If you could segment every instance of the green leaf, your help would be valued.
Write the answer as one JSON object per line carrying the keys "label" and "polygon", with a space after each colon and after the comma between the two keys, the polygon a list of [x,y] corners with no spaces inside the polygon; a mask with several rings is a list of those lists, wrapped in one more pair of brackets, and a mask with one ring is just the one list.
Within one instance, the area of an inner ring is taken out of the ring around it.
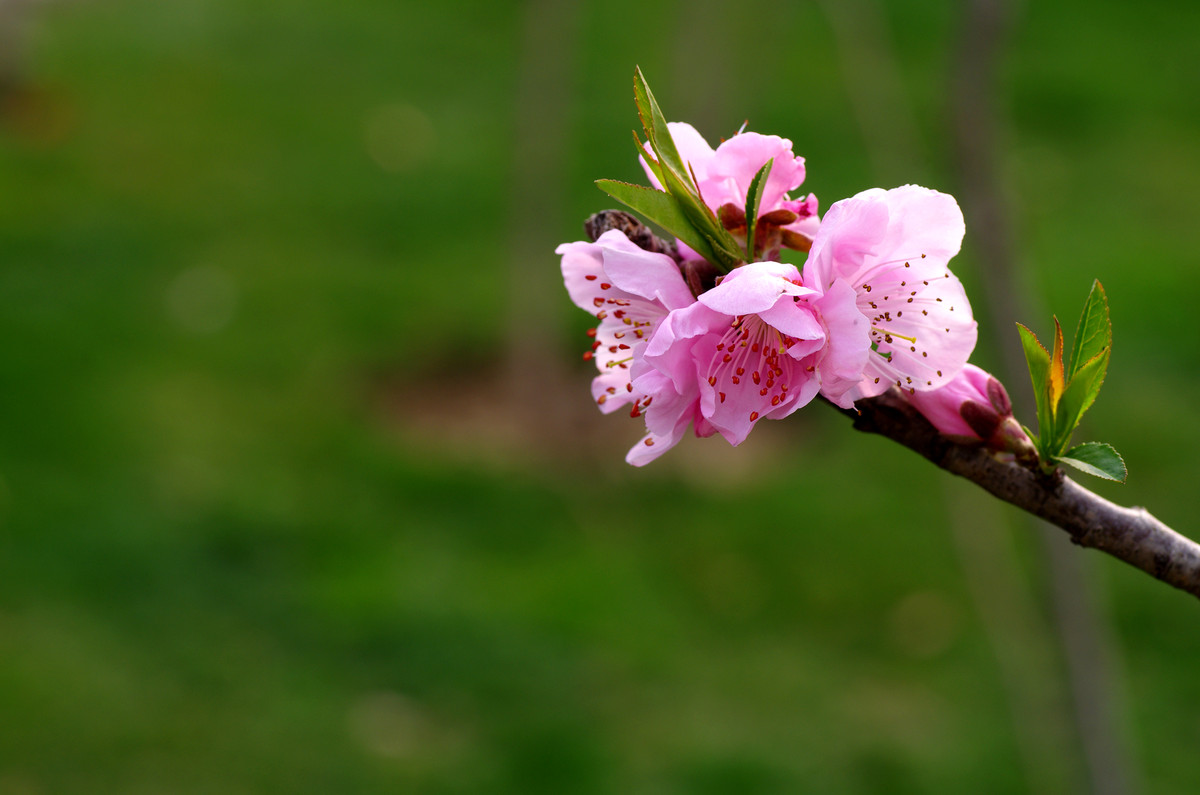
{"label": "green leaf", "polygon": [[675,198],[670,194],[648,187],[611,180],[599,180],[595,183],[603,191],[669,232],[712,263],[718,259],[706,237],[697,231]]}
{"label": "green leaf", "polygon": [[1073,378],[1075,373],[1092,360],[1103,350],[1111,348],[1111,325],[1106,294],[1098,279],[1093,285],[1085,304],[1074,338],[1068,379]]}
{"label": "green leaf", "polygon": [[747,240],[746,249],[747,261],[756,261],[756,228],[759,209],[762,197],[769,174],[773,166],[773,157],[763,165],[754,177],[749,186],[745,211],[747,227]]}
{"label": "green leaf", "polygon": [[1053,427],[1051,409],[1047,387],[1051,365],[1049,352],[1042,345],[1035,334],[1021,323],[1017,324],[1030,373],[1037,406],[1040,440],[1038,448],[1043,459],[1050,457],[1054,451],[1048,449],[1053,442]]}
{"label": "green leaf", "polygon": [[631,131],[633,135],[637,156],[646,162],[650,170],[658,179],[660,185],[664,183],[661,172],[661,167],[656,159],[645,147],[635,131]]}
{"label": "green leaf", "polygon": [[[665,192],[674,200],[674,208],[687,219],[688,224],[666,228],[712,263],[727,271],[744,261],[741,247],[702,199],[690,168],[680,155],[671,135],[668,125],[648,84],[639,68],[635,68],[634,85],[635,102],[652,155],[646,159]],[[625,198],[614,194],[602,185],[602,189],[628,204]],[[662,212],[661,202],[654,198],[656,211]],[[698,248],[691,240],[707,241]]]}
{"label": "green leaf", "polygon": [[1039,440],[1038,435],[1033,432],[1029,427],[1022,425],[1021,427],[1028,437],[1029,437],[1035,448],[1040,449]]}
{"label": "green leaf", "polygon": [[743,261],[741,248],[733,237],[723,226],[709,207],[701,201],[697,194],[679,180],[673,171],[666,168],[663,172],[665,186],[693,227],[699,234],[712,241],[711,251],[714,256],[705,258],[727,271]]}
{"label": "green leaf", "polygon": [[1127,470],[1123,460],[1117,451],[1106,443],[1090,442],[1076,446],[1057,458],[1060,462],[1066,463],[1089,474],[1106,479],[1124,483],[1127,477]]}
{"label": "green leaf", "polygon": [[1046,382],[1050,365],[1050,357],[1046,349],[1042,346],[1035,333],[1020,323],[1017,324],[1025,355],[1031,376],[1034,392],[1040,402],[1045,392]]}
{"label": "green leaf", "polygon": [[1086,412],[1094,402],[1103,382],[1109,361],[1109,348],[1104,348],[1090,360],[1081,366],[1073,376],[1064,393],[1055,417],[1056,447],[1061,450],[1069,443],[1070,437]]}
{"label": "green leaf", "polygon": [[682,183],[687,184],[691,181],[687,167],[680,156],[671,136],[665,119],[639,67],[635,67],[634,86],[635,102],[646,136],[659,160],[660,166],[673,172]]}

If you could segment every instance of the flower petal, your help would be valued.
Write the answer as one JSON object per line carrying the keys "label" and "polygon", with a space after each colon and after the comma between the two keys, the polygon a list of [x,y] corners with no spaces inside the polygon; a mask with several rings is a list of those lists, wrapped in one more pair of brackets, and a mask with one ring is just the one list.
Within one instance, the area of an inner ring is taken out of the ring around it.
{"label": "flower petal", "polygon": [[800,275],[794,265],[774,262],[755,262],[735,269],[723,279],[719,285],[701,295],[698,300],[713,310],[734,316],[758,313],[771,308],[784,295],[798,297],[812,294],[816,291],[799,285]]}
{"label": "flower petal", "polygon": [[854,402],[845,395],[858,385],[870,355],[870,323],[857,306],[857,294],[843,281],[837,280],[823,296],[812,301],[820,316],[826,330],[828,341],[816,364],[821,383],[821,395],[843,408],[849,408]]}
{"label": "flower petal", "polygon": [[907,390],[935,389],[945,384],[959,372],[966,363],[976,344],[977,326],[962,284],[946,269],[917,268],[915,261],[911,269],[912,279],[897,279],[894,274],[874,282],[871,296],[878,291],[879,296],[865,303],[860,292],[858,307],[868,314],[873,326],[872,340],[877,346],[876,355],[871,356],[864,371],[870,382],[864,394],[879,394],[892,384]]}
{"label": "flower petal", "polygon": [[686,432],[688,425],[698,418],[698,392],[693,378],[683,393],[679,393],[670,377],[650,367],[639,363],[633,382],[634,391],[646,396],[643,400],[647,435],[630,449],[625,461],[635,466],[642,466],[660,456],[679,442]]}
{"label": "flower petal", "polygon": [[616,229],[602,235],[599,242],[615,232],[622,237],[612,239],[602,251],[603,268],[614,285],[627,292],[661,304],[668,310],[684,307],[695,301],[675,261],[667,255],[646,251],[636,246]]}
{"label": "flower petal", "polygon": [[840,277],[857,289],[857,285],[853,278],[871,257],[886,234],[889,216],[887,204],[883,199],[885,192],[878,188],[860,193],[852,198],[837,202],[825,213],[804,266],[803,275],[804,283],[820,290],[826,290]]}
{"label": "flower petal", "polygon": [[768,160],[775,159],[760,202],[760,214],[775,209],[786,193],[803,183],[805,176],[804,158],[793,155],[791,141],[774,135],[764,135],[752,132],[745,132],[734,136],[720,144],[712,158],[708,173],[709,181],[720,195],[705,195],[705,201],[711,206],[719,206],[729,201],[742,208],[745,204],[749,187],[754,177]]}
{"label": "flower petal", "polygon": [[729,317],[714,311],[699,302],[682,309],[672,311],[659,326],[647,345],[642,357],[646,363],[669,377],[679,393],[686,393],[697,377],[693,349],[696,339],[729,326]]}

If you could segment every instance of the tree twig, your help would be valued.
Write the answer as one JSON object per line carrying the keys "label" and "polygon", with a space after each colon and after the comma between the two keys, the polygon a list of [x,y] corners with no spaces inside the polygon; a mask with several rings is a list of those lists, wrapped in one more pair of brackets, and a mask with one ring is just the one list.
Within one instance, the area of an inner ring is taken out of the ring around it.
{"label": "tree twig", "polygon": [[1200,598],[1200,545],[1175,531],[1143,509],[1118,506],[1057,472],[1052,478],[997,458],[984,448],[958,444],[940,434],[895,388],[881,396],[857,402],[855,410],[842,410],[853,419],[856,430],[879,434],[910,448],[943,469],[970,480],[997,497],[1064,529],[1076,545],[1098,549],[1142,570],[1164,582]]}

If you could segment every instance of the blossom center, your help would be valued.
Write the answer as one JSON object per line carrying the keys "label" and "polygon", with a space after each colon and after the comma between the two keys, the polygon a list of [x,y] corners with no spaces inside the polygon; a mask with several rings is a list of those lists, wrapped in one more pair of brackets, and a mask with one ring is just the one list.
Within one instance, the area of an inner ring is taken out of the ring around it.
{"label": "blossom center", "polygon": [[[756,390],[761,401],[775,407],[787,399],[789,367],[785,362],[795,362],[785,354],[798,340],[761,321],[758,316],[736,316],[719,341],[706,373],[709,384],[717,390],[718,402],[724,403],[729,393],[738,390]],[[758,412],[751,412],[751,421],[758,419]]]}

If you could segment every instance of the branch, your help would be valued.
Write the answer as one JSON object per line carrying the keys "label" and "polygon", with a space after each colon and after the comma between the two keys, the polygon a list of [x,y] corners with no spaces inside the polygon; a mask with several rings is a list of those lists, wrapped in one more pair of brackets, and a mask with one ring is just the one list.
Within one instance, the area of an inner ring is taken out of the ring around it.
{"label": "branch", "polygon": [[1176,532],[1141,507],[1125,508],[1102,498],[1058,472],[1049,478],[1019,465],[999,460],[984,448],[958,444],[940,434],[895,388],[879,396],[857,402],[854,410],[840,410],[853,419],[856,430],[883,435],[919,453],[939,467],[973,482],[997,497],[1064,529],[1076,545],[1098,549],[1142,570],[1164,582],[1200,598],[1200,545]]}

